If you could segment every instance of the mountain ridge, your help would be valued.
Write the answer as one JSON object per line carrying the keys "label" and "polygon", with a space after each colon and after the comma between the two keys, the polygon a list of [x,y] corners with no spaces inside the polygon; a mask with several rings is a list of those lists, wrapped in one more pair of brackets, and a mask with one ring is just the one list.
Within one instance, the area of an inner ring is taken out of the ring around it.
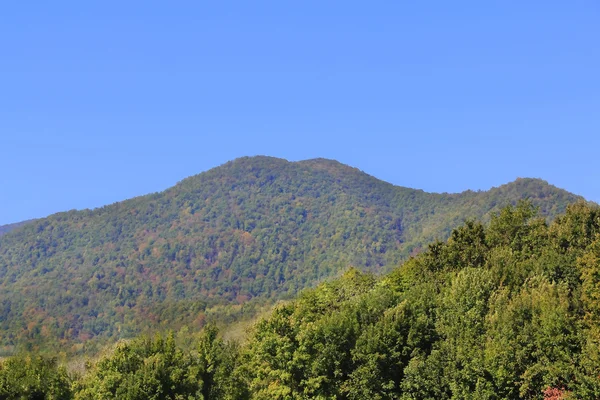
{"label": "mountain ridge", "polygon": [[418,188],[414,188],[385,181],[358,168],[340,162],[336,160],[322,157],[313,158],[304,160],[292,161],[282,158],[270,156],[258,155],[260,156],[246,156],[240,157],[204,171],[184,178],[165,190],[142,194],[126,199],[92,208],[74,209],[55,212],[44,217],[36,218],[10,223],[0,225],[0,236],[5,234],[26,224],[56,215],[76,211],[92,211],[137,199],[160,194],[174,188],[181,183],[189,179],[193,179],[212,170],[226,166],[230,163],[247,160],[258,159],[276,160],[294,164],[319,166],[322,163],[330,163],[339,167],[350,169],[387,184],[399,189],[406,189],[433,195],[460,195],[470,193],[483,193],[488,192],[518,184],[520,182],[536,182],[567,193],[587,202],[592,202],[579,195],[568,191],[559,187],[540,177],[518,177],[511,181],[496,186],[492,186],[488,189],[468,189],[456,192],[447,192],[429,191]]}

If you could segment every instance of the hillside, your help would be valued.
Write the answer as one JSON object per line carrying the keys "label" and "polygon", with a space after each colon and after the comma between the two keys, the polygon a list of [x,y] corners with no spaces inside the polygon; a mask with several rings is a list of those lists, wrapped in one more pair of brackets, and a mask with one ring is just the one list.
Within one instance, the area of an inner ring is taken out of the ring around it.
{"label": "hillside", "polygon": [[35,221],[0,237],[0,342],[9,353],[17,346],[32,348],[52,342],[71,351],[84,351],[97,340],[127,337],[141,331],[184,324],[201,327],[207,318],[227,319],[229,312],[238,316],[252,313],[252,306],[277,299],[291,297],[299,290],[340,273],[351,266],[376,273],[386,272],[436,238],[444,239],[467,218],[488,219],[503,206],[527,197],[545,216],[554,217],[580,198],[537,179],[522,179],[485,192],[466,192],[458,194],[435,194],[395,186],[334,161],[321,159],[293,162],[267,157],[238,159],[183,181],[163,192],[140,197],[93,210],[71,211]]}
{"label": "hillside", "polygon": [[70,374],[53,359],[29,355],[0,361],[0,397],[10,399],[41,398],[88,400],[113,399],[133,400],[156,399],[212,399],[216,400],[325,399],[353,400],[376,399],[468,399],[597,400],[600,396],[600,207],[582,203],[569,206],[565,213],[548,225],[526,201],[507,208],[492,216],[488,226],[471,220],[454,229],[446,242],[437,242],[381,278],[351,268],[339,278],[301,292],[294,300],[279,304],[251,327],[242,343],[223,340],[215,326],[209,325],[198,332],[188,331],[122,341],[86,362],[87,368],[80,374]]}

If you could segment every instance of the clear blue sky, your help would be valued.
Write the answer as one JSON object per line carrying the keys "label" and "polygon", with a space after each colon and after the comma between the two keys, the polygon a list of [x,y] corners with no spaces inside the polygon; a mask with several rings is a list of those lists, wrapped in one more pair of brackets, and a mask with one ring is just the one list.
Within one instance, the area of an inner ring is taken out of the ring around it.
{"label": "clear blue sky", "polygon": [[205,2],[99,1],[6,2],[0,6],[0,225],[75,208],[91,208],[166,188],[183,179],[240,156],[262,154],[297,160],[318,157],[334,158],[394,184],[434,191],[485,189],[522,177],[537,177],[600,202],[600,3],[596,1],[338,1]]}

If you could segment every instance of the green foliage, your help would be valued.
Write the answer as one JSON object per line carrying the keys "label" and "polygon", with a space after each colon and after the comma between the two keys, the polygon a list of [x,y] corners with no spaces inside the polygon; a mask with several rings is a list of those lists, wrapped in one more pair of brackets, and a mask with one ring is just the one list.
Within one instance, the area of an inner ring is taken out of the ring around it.
{"label": "green foliage", "polygon": [[201,379],[203,383],[201,391],[204,399],[214,399],[241,400],[245,399],[249,396],[246,385],[240,373],[239,366],[241,362],[239,347],[235,342],[224,342],[218,335],[218,329],[213,325],[209,325],[205,327],[197,340],[196,351],[192,354],[201,371]]}
{"label": "green foliage", "polygon": [[187,352],[177,346],[172,334],[165,338],[158,336],[153,339],[142,337],[129,342],[119,343],[112,353],[100,359],[77,385],[75,399],[81,400],[104,399],[140,400],[145,399],[170,399],[174,400],[193,399],[244,399],[246,395],[244,387],[235,371],[238,361],[237,347],[226,344],[217,337],[217,330],[209,325],[197,340],[197,351]]}
{"label": "green foliage", "polygon": [[581,352],[581,345],[576,323],[576,317],[571,311],[573,306],[567,285],[557,283],[551,283],[542,277],[534,277],[527,281],[519,292],[510,297],[506,291],[497,293],[488,321],[489,327],[487,331],[490,339],[487,343],[486,356],[491,365],[488,370],[495,372],[497,389],[508,397],[516,397],[517,388],[519,396],[529,398],[539,395],[540,388],[551,387],[560,387],[574,383],[574,356]]}
{"label": "green foliage", "polygon": [[0,399],[5,400],[68,400],[72,398],[71,387],[71,380],[64,368],[58,366],[56,359],[47,358],[39,356],[19,356],[0,362]]}
{"label": "green foliage", "polygon": [[581,275],[581,297],[586,315],[586,321],[592,326],[600,324],[600,234],[596,234],[596,240],[589,245],[587,250],[582,256],[578,258],[577,263],[578,269]]}
{"label": "green foliage", "polygon": [[277,308],[271,316],[256,325],[246,349],[248,383],[254,398],[263,399],[528,399],[561,398],[567,395],[582,399],[597,399],[600,392],[600,338],[598,326],[599,239],[593,239],[600,225],[594,206],[576,204],[549,226],[537,216],[530,203],[523,202],[493,217],[488,228],[470,221],[454,231],[446,243],[439,242],[378,282],[354,271],[339,280],[302,293],[297,301]]}
{"label": "green foliage", "polygon": [[120,342],[115,348],[113,353],[99,361],[79,385],[75,399],[121,399],[125,400],[202,398],[201,393],[203,382],[201,378],[201,369],[188,354],[184,354],[181,350],[176,347],[173,336],[169,336],[165,339],[159,336],[154,339],[140,338],[130,342]]}

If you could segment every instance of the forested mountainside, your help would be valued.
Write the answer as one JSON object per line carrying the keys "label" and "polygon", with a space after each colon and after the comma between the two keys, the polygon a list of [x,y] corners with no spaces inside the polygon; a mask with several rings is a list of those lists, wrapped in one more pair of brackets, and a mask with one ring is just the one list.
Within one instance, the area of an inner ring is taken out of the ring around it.
{"label": "forested mountainside", "polygon": [[[338,279],[304,291],[294,300],[277,305],[271,314],[256,322],[244,343],[225,342],[211,324],[194,337],[182,335],[147,337],[121,342],[87,365],[81,375],[70,375],[51,358],[33,356],[12,358],[0,364],[0,398],[19,399],[25,394],[36,393],[40,398],[94,400],[119,398],[123,400],[164,399],[219,399],[292,400],[325,399],[352,400],[376,399],[479,400],[522,399],[556,400],[565,399],[594,400],[600,398],[600,208],[583,203],[572,205],[551,224],[536,216],[534,208],[526,201],[492,216],[488,226],[470,220],[453,231],[447,241],[432,243],[428,249],[381,278],[352,269]],[[187,345],[179,344],[182,338],[189,340]]]}
{"label": "forested mountainside", "polygon": [[254,305],[295,295],[298,290],[311,286],[326,278],[338,275],[349,267],[376,273],[387,271],[437,238],[444,239],[466,218],[479,218],[486,221],[503,206],[527,197],[545,216],[554,217],[565,210],[566,205],[582,199],[537,179],[522,179],[485,192],[466,192],[458,194],[436,194],[395,186],[335,161],[320,159],[296,162],[266,157],[241,158],[182,181],[166,191],[125,201],[94,210],[70,211],[35,221],[0,237],[0,343],[6,355],[20,347],[34,349],[52,344],[68,351],[83,351],[97,340],[129,337],[135,333],[187,324],[198,327],[217,314],[220,319],[251,313]]}
{"label": "forested mountainside", "polygon": [[1,236],[9,232],[26,224],[29,223],[33,222],[35,220],[26,220],[28,221],[23,221],[21,222],[3,225],[0,226],[0,236]]}

